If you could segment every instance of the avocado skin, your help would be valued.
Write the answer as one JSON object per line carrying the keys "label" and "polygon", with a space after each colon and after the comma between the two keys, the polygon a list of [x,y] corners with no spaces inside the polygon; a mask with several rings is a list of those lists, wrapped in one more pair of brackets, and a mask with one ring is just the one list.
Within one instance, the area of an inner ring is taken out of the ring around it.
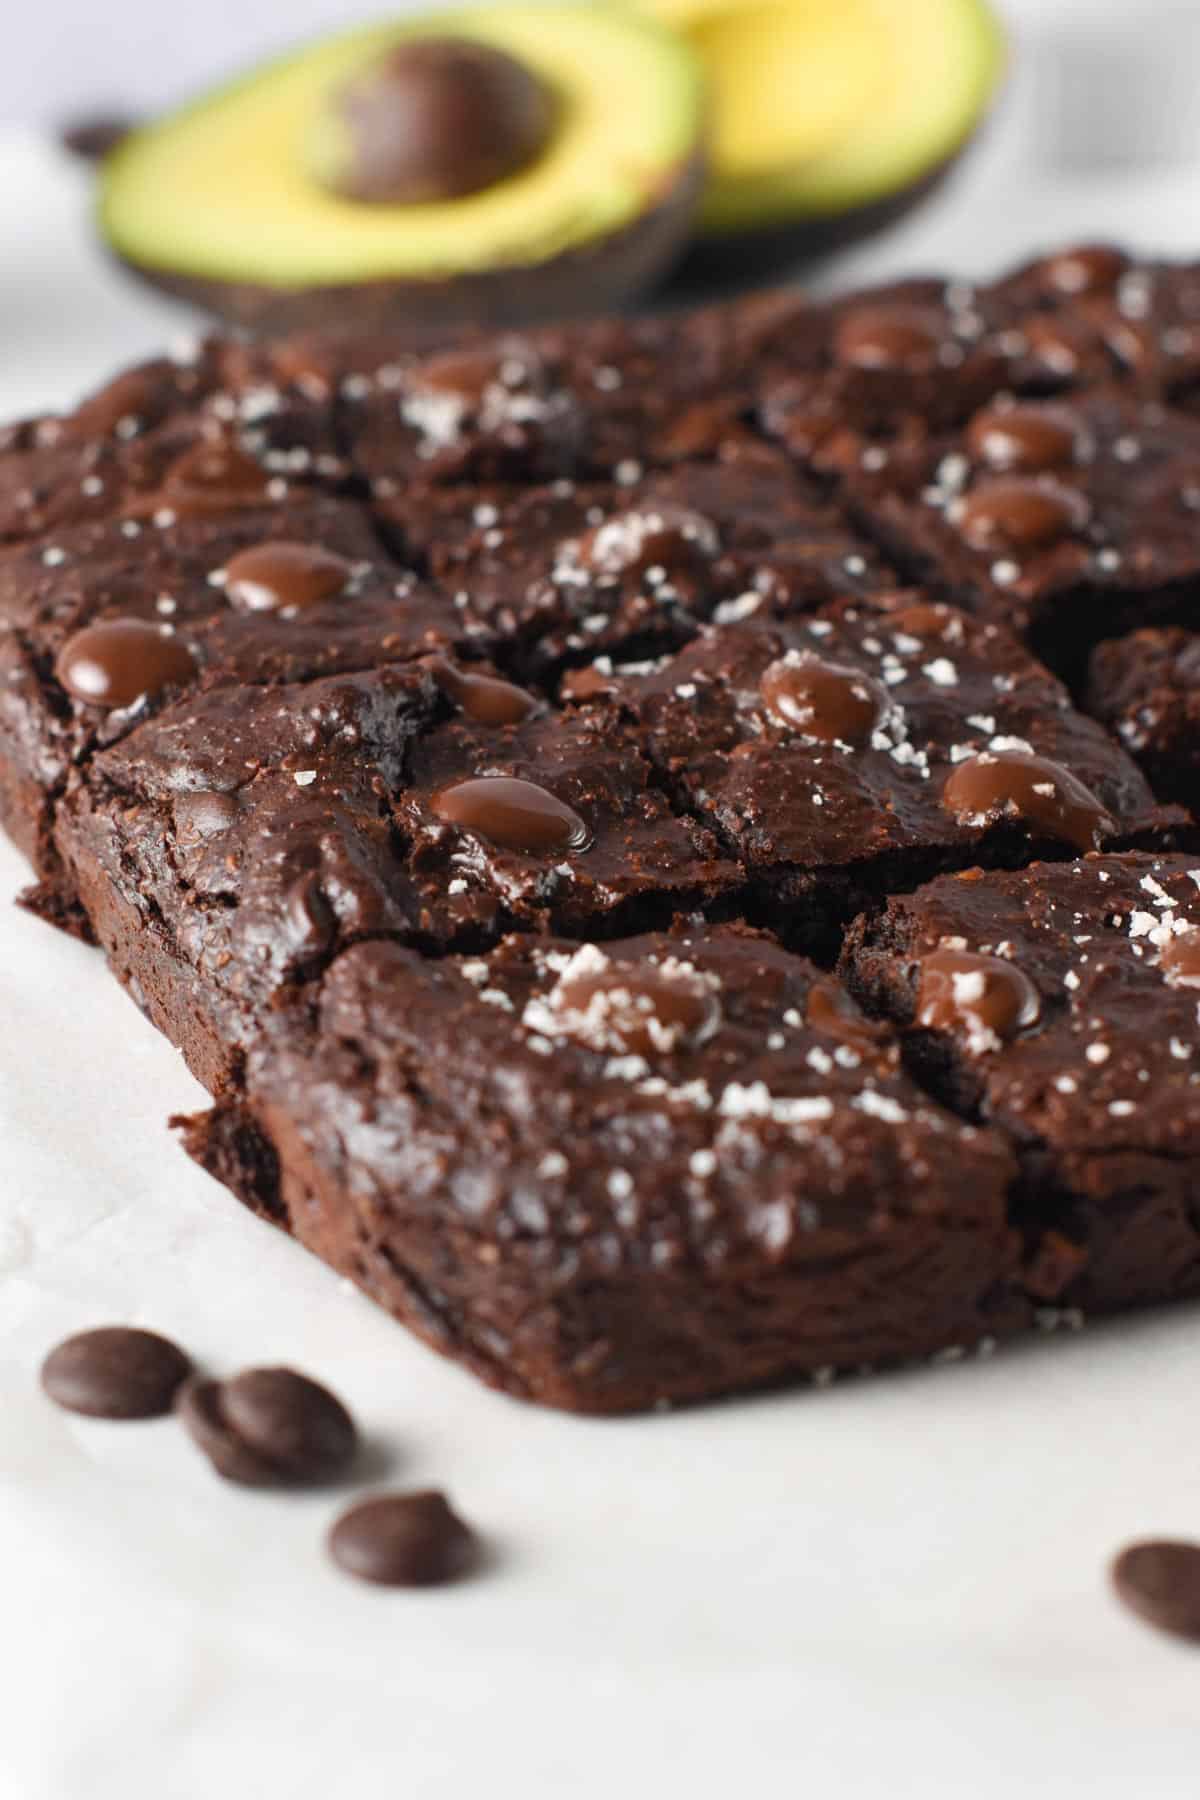
{"label": "avocado skin", "polygon": [[890,229],[939,191],[956,173],[987,121],[983,122],[945,161],[902,189],[852,210],[717,236],[692,238],[663,290],[664,303],[674,306],[724,298],[796,273],[839,252],[851,249]]}
{"label": "avocado skin", "polygon": [[706,177],[705,157],[698,152],[665,179],[660,199],[623,230],[544,261],[425,280],[382,280],[288,289],[180,275],[135,262],[109,249],[118,264],[156,289],[254,334],[408,325],[432,331],[461,325],[504,326],[543,322],[616,310],[660,285],[687,245]]}

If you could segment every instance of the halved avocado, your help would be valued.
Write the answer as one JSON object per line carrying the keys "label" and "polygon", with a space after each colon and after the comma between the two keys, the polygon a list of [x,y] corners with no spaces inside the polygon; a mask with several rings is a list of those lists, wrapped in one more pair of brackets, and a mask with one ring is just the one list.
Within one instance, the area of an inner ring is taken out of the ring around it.
{"label": "halved avocado", "polygon": [[986,0],[639,0],[654,14],[687,36],[708,70],[713,100],[709,183],[700,209],[699,231],[718,241],[756,233],[788,254],[854,239],[894,216],[945,172],[978,126],[999,83],[1005,60],[1005,40]]}
{"label": "halved avocado", "polygon": [[[655,282],[686,240],[703,183],[704,80],[688,44],[655,22],[623,10],[534,5],[438,15],[431,21],[376,25],[312,45],[190,105],[128,138],[104,164],[98,210],[103,237],[120,258],[151,282],[247,326],[274,329],[392,320],[505,322],[611,308]],[[497,147],[473,124],[480,107],[510,144]]]}

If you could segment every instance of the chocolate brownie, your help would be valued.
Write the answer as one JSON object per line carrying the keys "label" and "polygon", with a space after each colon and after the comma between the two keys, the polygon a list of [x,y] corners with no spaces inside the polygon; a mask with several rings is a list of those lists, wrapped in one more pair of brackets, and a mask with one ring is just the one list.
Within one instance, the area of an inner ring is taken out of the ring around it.
{"label": "chocolate brownie", "polygon": [[933,437],[921,448],[892,456],[885,470],[860,472],[851,484],[859,517],[908,575],[973,610],[1027,633],[1039,651],[1073,679],[1079,676],[1091,642],[1136,624],[1190,616],[1200,567],[1200,424],[1112,386],[1054,401],[1020,402],[1001,398],[975,414],[961,433]]}
{"label": "chocolate brownie", "polygon": [[900,1070],[893,1034],[870,1025],[828,977],[757,933],[705,929],[602,946],[516,936],[480,959],[428,961],[391,942],[353,947],[328,972],[311,1016],[283,1015],[251,1056],[243,1092],[192,1127],[194,1151],[428,1340],[500,1387],[543,1402],[602,1413],[700,1397],[732,1386],[993,1339],[1026,1323],[1030,1311],[1014,1285],[1018,1246],[1005,1210],[1012,1155],[996,1133],[965,1124],[927,1099]]}
{"label": "chocolate brownie", "polygon": [[530,487],[509,485],[481,487],[467,509],[459,492],[405,494],[376,508],[401,556],[426,563],[437,580],[450,591],[467,631],[485,639],[503,638],[532,670],[547,678],[557,666],[607,653],[627,658],[681,645],[701,622],[757,593],[782,612],[804,612],[845,594],[893,593],[897,579],[828,502],[777,453],[760,443],[716,461],[685,463],[626,484],[558,482]]}
{"label": "chocolate brownie", "polygon": [[1200,810],[1200,633],[1182,627],[1146,628],[1121,638],[1108,639],[1098,644],[1089,661],[1085,704],[1090,712],[1113,731],[1143,768],[1158,793]]}
{"label": "chocolate brownie", "polygon": [[1100,727],[1073,710],[1066,692],[1009,634],[946,607],[919,601],[887,613],[844,602],[810,619],[769,620],[766,605],[740,623],[704,629],[687,648],[640,673],[617,672],[604,680],[591,711],[615,708],[637,723],[652,760],[682,807],[712,830],[746,869],[763,914],[788,940],[818,955],[836,954],[836,933],[871,898],[917,882],[942,869],[978,862],[1028,861],[1035,853],[1079,854],[1109,844],[1152,836],[1186,817],[1157,808],[1146,782]]}
{"label": "chocolate brownie", "polygon": [[1196,991],[1200,983],[1200,869],[1192,857],[1091,856],[1067,865],[1036,865],[1018,873],[970,873],[938,880],[851,929],[844,962],[856,995],[906,1029],[909,1066],[960,1113],[996,1126],[1015,1145],[1023,1173],[1012,1207],[1027,1239],[1025,1281],[1028,1291],[1058,1306],[1105,1309],[1200,1290],[1200,1226],[1195,1211],[1195,1160],[1200,1150],[1200,1055]]}
{"label": "chocolate brownie", "polygon": [[[1085,245],[977,289],[924,280],[825,303],[768,295],[692,316],[456,338],[430,350],[393,334],[209,345],[131,373],[63,419],[19,423],[0,440],[0,812],[39,874],[34,906],[102,942],[120,979],[214,1093],[214,1110],[185,1124],[187,1146],[256,1210],[294,1233],[431,1340],[514,1393],[594,1412],[698,1398],[790,1375],[987,1346],[1052,1307],[1106,1306],[1191,1291],[1195,1006],[1187,1000],[1200,833],[1182,727],[1191,588],[1200,572],[1200,444],[1186,386],[1127,352],[1115,327],[1144,296],[1162,340],[1190,308],[1188,276]],[[805,444],[796,407],[817,400],[820,430]]]}

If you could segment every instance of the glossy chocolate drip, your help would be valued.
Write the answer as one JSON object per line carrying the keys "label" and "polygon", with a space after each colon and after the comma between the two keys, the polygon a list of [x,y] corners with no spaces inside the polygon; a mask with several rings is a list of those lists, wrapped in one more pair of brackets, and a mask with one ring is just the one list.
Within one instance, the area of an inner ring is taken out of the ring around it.
{"label": "glossy chocolate drip", "polygon": [[498,848],[524,854],[544,854],[587,849],[592,837],[585,823],[574,810],[545,789],[527,780],[503,776],[483,776],[463,781],[440,791],[432,800],[433,811],[445,822],[480,836]]}
{"label": "glossy chocolate drip", "polygon": [[805,736],[827,742],[867,743],[887,706],[886,695],[878,683],[858,669],[822,660],[813,653],[793,652],[769,665],[761,679],[761,693],[767,709],[778,722]]}
{"label": "glossy chocolate drip", "polygon": [[981,482],[953,506],[950,516],[967,542],[978,550],[1027,552],[1046,548],[1085,528],[1090,514],[1087,502],[1080,492],[1050,481],[1014,476],[998,477]]}
{"label": "glossy chocolate drip", "polygon": [[114,619],[88,626],[67,639],[56,658],[55,676],[64,689],[82,703],[116,709],[127,706],[143,697],[152,696],[167,687],[187,682],[196,672],[198,664],[187,644],[157,625],[138,619]]}
{"label": "glossy chocolate drip", "polygon": [[1092,791],[1069,770],[1050,759],[1017,751],[985,752],[956,766],[943,787],[943,803],[961,824],[990,825],[1005,817],[1017,817],[1035,832],[1071,844],[1081,852],[1095,849],[1117,829],[1113,819]]}
{"label": "glossy chocolate drip", "polygon": [[275,540],[238,552],[226,566],[225,594],[239,610],[251,612],[273,611],[290,612],[310,607],[343,591],[353,571],[347,560],[321,547],[288,540]]}
{"label": "glossy chocolate drip", "polygon": [[536,698],[525,690],[500,678],[464,669],[439,656],[426,665],[441,690],[465,716],[477,723],[494,726],[519,723],[537,710],[539,704]]}
{"label": "glossy chocolate drip", "polygon": [[947,946],[933,951],[919,960],[916,1023],[929,1029],[954,1032],[964,1029],[978,1042],[974,1047],[991,1048],[1037,1022],[1041,1006],[1036,988],[1022,970],[1002,958]]}

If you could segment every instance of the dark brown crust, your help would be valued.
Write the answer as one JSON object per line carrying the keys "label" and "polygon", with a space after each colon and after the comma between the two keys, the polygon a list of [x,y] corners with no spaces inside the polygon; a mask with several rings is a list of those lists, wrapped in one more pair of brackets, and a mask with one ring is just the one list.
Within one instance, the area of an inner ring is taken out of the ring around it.
{"label": "dark brown crust", "polygon": [[654,288],[676,261],[686,243],[705,180],[704,158],[698,153],[665,181],[659,197],[632,224],[598,242],[568,251],[543,262],[428,280],[383,280],[291,290],[175,274],[118,257],[124,267],[158,290],[257,334],[343,328],[352,323],[365,331],[394,326],[426,328],[435,333],[464,324],[494,327],[612,312]]}

